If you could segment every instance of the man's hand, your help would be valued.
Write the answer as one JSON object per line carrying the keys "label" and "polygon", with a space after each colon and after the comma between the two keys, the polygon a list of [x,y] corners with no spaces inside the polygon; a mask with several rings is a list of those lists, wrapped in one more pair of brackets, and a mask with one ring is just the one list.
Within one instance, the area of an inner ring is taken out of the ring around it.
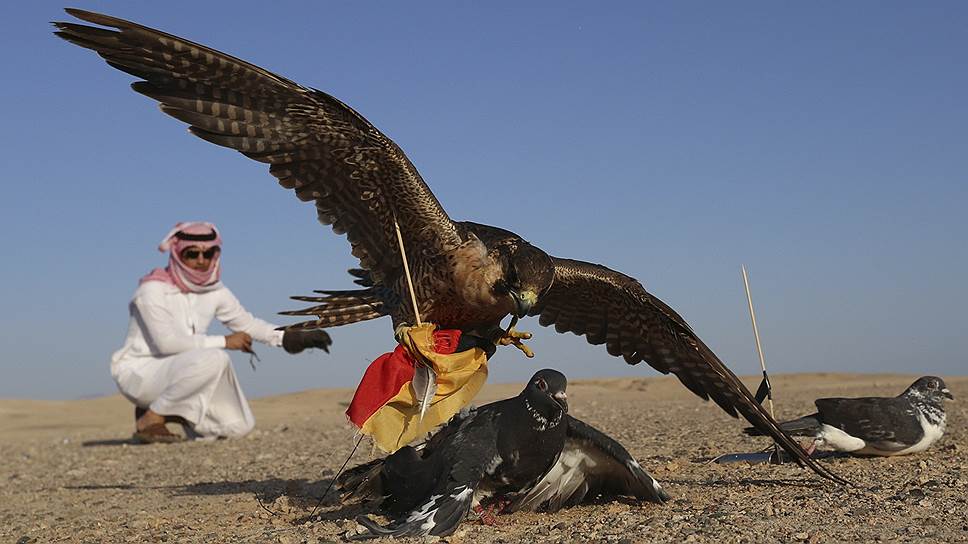
{"label": "man's hand", "polygon": [[329,347],[332,343],[330,336],[322,329],[304,330],[291,329],[285,331],[283,338],[283,347],[289,354],[297,354],[308,348],[318,348],[328,353]]}
{"label": "man's hand", "polygon": [[245,352],[251,352],[252,348],[252,339],[250,335],[244,332],[237,332],[226,336],[225,337],[225,349],[232,350],[239,350]]}

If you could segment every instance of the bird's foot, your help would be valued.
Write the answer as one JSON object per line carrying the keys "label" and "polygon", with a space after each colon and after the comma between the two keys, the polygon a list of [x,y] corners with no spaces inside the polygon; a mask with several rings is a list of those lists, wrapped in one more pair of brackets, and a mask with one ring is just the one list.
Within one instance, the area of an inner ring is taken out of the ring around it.
{"label": "bird's foot", "polygon": [[408,332],[414,327],[406,323],[402,323],[394,329],[394,339],[400,344],[405,344],[408,337]]}
{"label": "bird's foot", "polygon": [[505,499],[497,499],[489,503],[485,506],[479,504],[473,508],[474,512],[478,515],[481,524],[487,526],[499,526],[503,524],[497,519],[497,515],[501,513],[510,503],[510,501]]}
{"label": "bird's foot", "polygon": [[513,345],[523,352],[528,358],[534,358],[534,353],[528,346],[523,343],[523,340],[527,340],[532,338],[532,334],[529,332],[518,331],[511,327],[498,338],[495,343],[502,346]]}

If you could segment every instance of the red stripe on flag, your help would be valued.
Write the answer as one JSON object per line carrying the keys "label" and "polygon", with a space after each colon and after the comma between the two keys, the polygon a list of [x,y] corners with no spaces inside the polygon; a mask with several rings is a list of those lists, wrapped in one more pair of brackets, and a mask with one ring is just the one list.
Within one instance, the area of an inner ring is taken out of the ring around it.
{"label": "red stripe on flag", "polygon": [[[383,354],[369,365],[346,412],[350,421],[359,428],[378,410],[399,393],[403,386],[412,381],[414,374],[414,359],[402,345],[398,345],[393,352]],[[435,352],[443,354],[452,354],[456,350],[461,334],[460,330],[439,330],[434,332]]]}

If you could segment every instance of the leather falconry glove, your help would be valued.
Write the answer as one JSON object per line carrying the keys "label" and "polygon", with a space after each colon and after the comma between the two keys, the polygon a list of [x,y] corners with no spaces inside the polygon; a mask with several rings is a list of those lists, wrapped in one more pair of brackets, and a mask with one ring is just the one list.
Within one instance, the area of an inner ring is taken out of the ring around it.
{"label": "leather falconry glove", "polygon": [[286,330],[284,334],[282,344],[285,351],[291,354],[296,354],[301,352],[308,348],[318,348],[328,353],[329,347],[332,343],[331,337],[324,330],[316,329],[314,330]]}

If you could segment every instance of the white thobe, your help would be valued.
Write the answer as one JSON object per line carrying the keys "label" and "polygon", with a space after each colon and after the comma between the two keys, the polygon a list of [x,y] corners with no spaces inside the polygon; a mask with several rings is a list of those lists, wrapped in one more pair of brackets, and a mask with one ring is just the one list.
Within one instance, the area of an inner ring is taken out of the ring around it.
{"label": "white thobe", "polygon": [[129,305],[130,319],[124,346],[113,354],[111,360],[111,373],[121,393],[139,407],[146,407],[159,414],[180,416],[188,421],[195,434],[205,437],[235,437],[244,435],[253,429],[255,421],[225,349],[225,336],[207,335],[206,330],[214,317],[234,332],[246,332],[255,340],[274,346],[281,346],[283,333],[273,325],[257,318],[245,310],[229,289],[223,286],[205,293],[182,293],[176,286],[160,281],[148,281],[138,287]]}

